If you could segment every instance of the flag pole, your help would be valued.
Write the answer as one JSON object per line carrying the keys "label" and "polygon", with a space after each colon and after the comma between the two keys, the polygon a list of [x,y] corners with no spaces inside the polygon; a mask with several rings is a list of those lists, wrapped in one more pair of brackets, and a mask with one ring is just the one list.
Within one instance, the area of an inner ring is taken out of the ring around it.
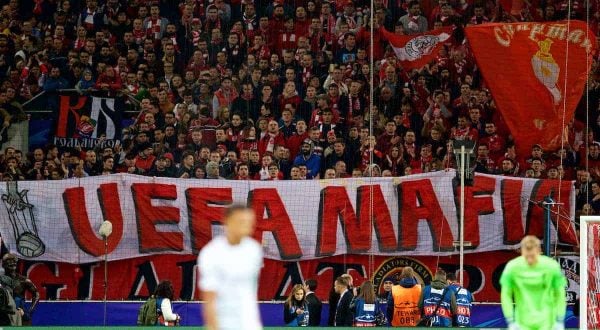
{"label": "flag pole", "polygon": [[460,171],[460,223],[460,234],[459,241],[460,239],[459,248],[459,282],[462,287],[463,285],[464,255],[464,225],[465,203],[465,153],[466,155],[465,145],[463,144],[460,151],[461,162]]}
{"label": "flag pole", "polygon": [[[372,108],[373,110],[374,87],[374,59],[373,52],[374,39],[373,35],[374,31],[374,1],[372,0],[370,2],[369,24],[370,30],[370,49],[369,56],[370,68],[369,72],[370,76],[369,93],[369,135],[374,135],[373,130],[373,115]],[[369,228],[371,235],[369,235],[369,240],[372,240],[373,220],[373,209],[374,205],[373,198],[373,185],[370,183],[370,199],[371,201],[369,210],[370,212],[370,220],[371,224]],[[371,171],[369,180],[372,180],[374,168],[373,167],[373,151],[370,152],[369,166]],[[369,260],[369,273],[373,274],[374,263],[373,258],[373,254],[371,254]]]}

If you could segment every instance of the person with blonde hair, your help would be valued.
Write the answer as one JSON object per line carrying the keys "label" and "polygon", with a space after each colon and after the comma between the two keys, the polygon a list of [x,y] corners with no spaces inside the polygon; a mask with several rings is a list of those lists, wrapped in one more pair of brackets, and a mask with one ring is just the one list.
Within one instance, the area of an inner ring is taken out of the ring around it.
{"label": "person with blonde hair", "polygon": [[565,288],[567,283],[558,262],[551,258],[541,254],[540,240],[536,237],[531,235],[523,238],[521,242],[521,256],[510,261],[506,266],[500,278],[502,310],[510,330],[524,329],[547,329],[560,330],[564,329],[564,322],[566,311],[566,297]]}
{"label": "person with blonde hair", "polygon": [[415,278],[413,267],[406,266],[402,270],[399,283],[393,286],[389,296],[388,295],[387,312],[388,320],[390,320],[391,325],[395,327],[401,327],[416,326],[420,319],[419,300],[421,294],[422,288]]}
{"label": "person with blonde hair", "polygon": [[302,284],[297,284],[293,286],[293,287],[289,295],[284,304],[283,314],[284,316],[284,321],[287,326],[307,326],[309,321],[309,312],[308,305],[306,299],[306,293]]}

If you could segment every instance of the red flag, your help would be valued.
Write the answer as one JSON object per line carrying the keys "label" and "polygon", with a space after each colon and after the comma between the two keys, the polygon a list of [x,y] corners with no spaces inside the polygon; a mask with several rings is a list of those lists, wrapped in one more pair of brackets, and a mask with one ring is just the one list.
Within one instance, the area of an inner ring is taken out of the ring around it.
{"label": "red flag", "polygon": [[381,30],[383,35],[390,43],[396,55],[405,69],[419,69],[434,60],[438,54],[439,49],[451,38],[453,27],[445,27],[436,30],[421,34],[411,35],[398,35],[390,32],[382,28]]}
{"label": "red flag", "polygon": [[[583,93],[592,59],[591,53],[596,46],[596,38],[584,22],[578,21],[569,22],[490,24],[467,27],[465,31],[470,46],[484,79],[489,87],[498,108],[512,133],[518,148],[523,152],[535,144],[541,144],[544,149],[551,150],[560,147],[563,128],[563,121],[566,126],[574,115],[575,109]],[[566,63],[568,49],[568,59]]]}
{"label": "red flag", "polygon": [[509,14],[513,13],[512,12],[513,4],[513,0],[498,0],[498,4],[503,10]]}

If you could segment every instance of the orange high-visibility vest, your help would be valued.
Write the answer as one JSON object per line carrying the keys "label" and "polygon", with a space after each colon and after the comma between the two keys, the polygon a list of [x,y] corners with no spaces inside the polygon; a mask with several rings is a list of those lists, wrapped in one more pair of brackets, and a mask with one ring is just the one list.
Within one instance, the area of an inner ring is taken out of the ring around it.
{"label": "orange high-visibility vest", "polygon": [[417,284],[411,288],[405,288],[399,285],[394,285],[392,289],[392,294],[394,305],[394,310],[391,325],[395,327],[413,327],[417,325],[421,317],[418,305],[422,289],[421,285]]}

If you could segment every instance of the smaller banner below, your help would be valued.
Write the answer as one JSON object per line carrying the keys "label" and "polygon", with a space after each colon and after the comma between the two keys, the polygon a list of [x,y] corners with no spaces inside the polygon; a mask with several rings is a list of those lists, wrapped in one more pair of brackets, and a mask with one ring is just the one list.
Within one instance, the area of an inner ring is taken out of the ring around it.
{"label": "smaller banner below", "polygon": [[443,47],[444,44],[452,42],[452,27],[446,27],[421,34],[411,35],[399,35],[388,31],[384,28],[380,28],[383,35],[390,43],[395,53],[402,65],[404,69],[419,69],[432,61],[437,57],[439,49]]}
{"label": "smaller banner below", "polygon": [[553,150],[560,147],[563,130],[573,117],[575,110],[584,90],[592,60],[592,52],[596,47],[596,38],[583,21],[562,22],[532,23],[488,24],[466,27],[465,32],[476,61],[502,115],[515,139],[519,153],[524,154],[535,144],[541,144],[544,149]]}
{"label": "smaller banner below", "polygon": [[60,105],[53,143],[60,147],[80,147],[86,149],[95,147],[99,144],[112,147],[120,143],[119,139],[121,134],[121,115],[123,108],[123,100],[120,98],[105,98],[90,96],[83,96],[77,93],[60,94],[59,99]]}
{"label": "smaller banner below", "polygon": [[[328,300],[330,291],[336,278],[347,272],[353,277],[355,286],[360,286],[365,279],[372,280],[380,298],[386,296],[383,283],[386,278],[398,280],[403,268],[409,266],[414,269],[416,278],[420,283],[429,284],[433,278],[435,270],[439,267],[449,272],[455,272],[459,266],[459,256],[418,256],[414,257],[400,256],[393,257],[348,255],[324,258],[316,260],[289,262],[270,260],[265,260],[259,281],[258,298],[263,301],[285,300],[293,286],[311,278],[319,283],[315,294],[323,300]],[[169,255],[155,256],[108,262],[108,300],[134,300],[146,298],[153,292],[160,281],[167,279],[172,280],[176,299],[187,300],[198,300],[201,296],[196,284],[198,271],[195,256]],[[102,300],[104,292],[104,263],[100,262],[78,265],[63,263],[23,261],[19,266],[39,288],[42,299],[53,300],[57,299]],[[465,255],[464,286],[474,293],[477,302],[499,302],[499,278],[507,262],[518,255],[514,252],[500,251]]]}

